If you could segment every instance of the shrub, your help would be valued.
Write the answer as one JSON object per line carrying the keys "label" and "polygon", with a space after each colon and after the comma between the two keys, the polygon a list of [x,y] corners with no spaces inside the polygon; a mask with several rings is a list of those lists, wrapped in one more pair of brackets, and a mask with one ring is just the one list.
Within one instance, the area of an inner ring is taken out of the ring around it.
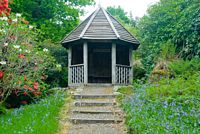
{"label": "shrub", "polygon": [[139,66],[134,66],[133,69],[133,79],[136,80],[141,79],[145,77],[146,71],[143,67]]}
{"label": "shrub", "polygon": [[170,64],[169,63],[169,67],[171,71],[175,76],[180,75],[189,76],[193,74],[197,71],[200,71],[200,59],[198,58],[194,58],[191,60],[185,60],[181,59],[174,61]]}
{"label": "shrub", "polygon": [[5,16],[0,18],[1,19],[0,23],[2,31],[0,34],[0,53],[1,57],[0,66],[0,96],[1,96],[0,100],[6,100],[9,95],[14,96],[20,100],[22,104],[28,103],[35,98],[37,98],[44,93],[48,86],[43,82],[46,78],[46,72],[54,67],[55,59],[51,56],[46,48],[42,49],[38,47],[38,43],[36,40],[36,34],[37,32],[32,25],[31,27],[26,20],[22,18],[20,14],[12,14],[8,17]]}
{"label": "shrub", "polygon": [[162,79],[159,81],[153,84],[152,84],[148,86],[150,87],[146,88],[146,92],[149,99],[160,99],[164,97],[171,97],[176,98],[182,96],[195,96],[200,95],[200,72],[198,72],[193,75],[189,76],[186,80],[185,77],[179,76],[173,79]]}
{"label": "shrub", "polygon": [[68,82],[67,81],[68,71],[67,73],[68,65],[67,50],[64,48],[59,44],[52,43],[51,40],[44,40],[46,41],[42,42],[41,47],[44,47],[48,49],[51,55],[55,58],[58,63],[57,66],[56,64],[57,69],[53,69],[47,72],[48,77],[46,81],[48,83],[52,86],[50,87],[66,87]]}

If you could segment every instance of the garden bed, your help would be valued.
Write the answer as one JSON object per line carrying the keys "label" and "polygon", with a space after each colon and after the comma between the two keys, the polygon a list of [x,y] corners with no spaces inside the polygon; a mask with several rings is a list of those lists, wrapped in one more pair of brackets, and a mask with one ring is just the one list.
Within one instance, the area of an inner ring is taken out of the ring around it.
{"label": "garden bed", "polygon": [[0,115],[0,133],[5,133],[9,134],[18,133],[24,133],[29,134],[34,133],[44,133],[53,134],[57,132],[59,127],[59,113],[65,101],[66,93],[62,91],[59,91],[54,94],[39,101],[35,104],[26,105],[9,111],[8,113],[4,115]]}

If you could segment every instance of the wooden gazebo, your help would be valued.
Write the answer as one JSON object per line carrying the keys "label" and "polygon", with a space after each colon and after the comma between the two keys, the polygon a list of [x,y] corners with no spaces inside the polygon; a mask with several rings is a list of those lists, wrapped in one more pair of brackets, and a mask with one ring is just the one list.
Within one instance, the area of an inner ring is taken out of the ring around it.
{"label": "wooden gazebo", "polygon": [[62,44],[64,47],[68,49],[68,86],[75,86],[86,85],[90,83],[107,83],[115,85],[119,84],[122,85],[126,85],[131,84],[132,80],[133,73],[132,68],[132,50],[138,49],[139,43],[119,22],[104,9],[100,7],[95,11],[76,28],[69,34],[63,39]]}

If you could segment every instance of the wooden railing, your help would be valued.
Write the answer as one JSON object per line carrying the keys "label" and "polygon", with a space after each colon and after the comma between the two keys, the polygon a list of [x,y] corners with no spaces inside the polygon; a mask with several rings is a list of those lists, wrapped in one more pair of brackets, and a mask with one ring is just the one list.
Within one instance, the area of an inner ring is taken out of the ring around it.
{"label": "wooden railing", "polygon": [[116,67],[116,83],[119,84],[130,84],[130,80],[129,77],[130,79],[131,67],[130,66],[122,65],[117,64]]}
{"label": "wooden railing", "polygon": [[73,84],[77,84],[84,83],[84,65],[82,64],[78,64],[76,65],[71,65],[70,68],[70,82]]}

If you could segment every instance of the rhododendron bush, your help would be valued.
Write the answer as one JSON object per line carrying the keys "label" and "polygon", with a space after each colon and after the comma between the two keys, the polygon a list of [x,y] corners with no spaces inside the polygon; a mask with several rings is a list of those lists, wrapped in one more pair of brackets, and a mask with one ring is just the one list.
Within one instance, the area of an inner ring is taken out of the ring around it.
{"label": "rhododendron bush", "polygon": [[8,6],[8,0],[0,0],[0,16],[2,16],[4,12],[8,17],[10,14],[10,10],[11,10]]}
{"label": "rhododendron bush", "polygon": [[44,92],[47,86],[44,82],[47,77],[46,73],[51,69],[54,69],[54,65],[55,61],[49,53],[47,48],[38,47],[42,45],[36,41],[37,37],[37,32],[34,27],[27,24],[30,23],[23,18],[22,19],[21,14],[11,14],[10,16],[2,15],[0,18],[0,102],[6,100],[9,95],[11,101],[16,101],[19,103],[24,104],[28,103],[36,98],[40,97]]}

